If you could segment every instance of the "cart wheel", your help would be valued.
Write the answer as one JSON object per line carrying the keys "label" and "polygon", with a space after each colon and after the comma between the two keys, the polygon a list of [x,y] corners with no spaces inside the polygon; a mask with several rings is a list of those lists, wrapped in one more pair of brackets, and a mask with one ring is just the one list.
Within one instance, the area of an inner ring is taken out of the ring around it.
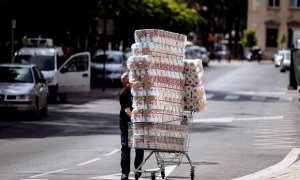
{"label": "cart wheel", "polygon": [[139,174],[137,173],[135,173],[135,180],[138,180],[139,178]]}
{"label": "cart wheel", "polygon": [[156,178],[155,173],[151,173],[151,180],[155,180]]}
{"label": "cart wheel", "polygon": [[161,178],[164,179],[165,179],[165,171],[163,169],[161,172]]}
{"label": "cart wheel", "polygon": [[193,166],[191,169],[191,175],[190,173],[191,177],[191,180],[194,180],[195,175],[194,172],[195,170]]}

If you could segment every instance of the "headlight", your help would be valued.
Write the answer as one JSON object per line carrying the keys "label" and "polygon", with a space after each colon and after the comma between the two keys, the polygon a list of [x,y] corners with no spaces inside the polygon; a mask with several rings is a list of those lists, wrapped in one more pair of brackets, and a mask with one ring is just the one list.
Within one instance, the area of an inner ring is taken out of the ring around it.
{"label": "headlight", "polygon": [[30,94],[24,94],[22,95],[18,95],[16,96],[16,100],[32,100],[33,98],[31,97],[34,97]]}

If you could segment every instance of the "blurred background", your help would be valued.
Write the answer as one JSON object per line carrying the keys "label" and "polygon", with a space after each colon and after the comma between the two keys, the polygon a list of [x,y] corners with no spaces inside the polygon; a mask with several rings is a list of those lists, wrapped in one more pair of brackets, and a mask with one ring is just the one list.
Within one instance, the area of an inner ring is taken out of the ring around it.
{"label": "blurred background", "polygon": [[[233,0],[229,1],[223,0],[90,0],[86,1],[30,0],[25,1],[13,0],[0,0],[0,55],[1,61],[10,61],[13,53],[26,43],[26,39],[32,37],[53,38],[55,45],[62,46],[67,54],[83,51],[94,53],[97,49],[108,49],[128,52],[133,40],[134,30],[143,28],[162,29],[180,33],[188,35],[188,40],[194,45],[199,45],[206,48],[212,59],[218,56],[228,56],[232,59],[246,59],[251,60],[259,58],[273,60],[278,50],[292,47],[293,29],[300,27],[300,3],[296,0],[281,1],[277,0]],[[261,57],[251,57],[250,53],[254,47],[259,49]]]}
{"label": "blurred background", "polygon": [[243,0],[234,0],[230,1],[222,0],[93,0],[83,1],[33,0],[22,1],[16,0],[0,0],[0,20],[1,24],[0,33],[0,51],[1,61],[10,61],[13,53],[26,44],[26,39],[34,37],[52,38],[56,46],[63,46],[65,53],[71,53],[86,51],[93,53],[98,49],[108,49],[126,51],[134,41],[133,36],[134,30],[143,28],[160,29],[167,30],[188,35],[189,41],[196,45],[205,46],[208,52],[214,51],[222,43],[229,47],[234,57],[232,58],[246,58],[242,47],[241,49],[240,41],[243,32],[246,28],[247,16],[247,1]]}

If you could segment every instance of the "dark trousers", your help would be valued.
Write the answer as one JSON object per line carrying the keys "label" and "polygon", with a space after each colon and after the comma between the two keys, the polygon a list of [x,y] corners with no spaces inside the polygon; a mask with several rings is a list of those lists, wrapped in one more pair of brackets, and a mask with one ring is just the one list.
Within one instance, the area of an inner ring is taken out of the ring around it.
{"label": "dark trousers", "polygon": [[[121,146],[122,144],[121,151],[121,162],[122,174],[127,174],[127,176],[130,172],[130,153],[131,149],[128,145],[128,125],[123,123],[120,123],[121,137]],[[135,155],[134,166],[136,170],[143,161],[144,155],[144,150],[138,149],[135,150],[136,156]]]}

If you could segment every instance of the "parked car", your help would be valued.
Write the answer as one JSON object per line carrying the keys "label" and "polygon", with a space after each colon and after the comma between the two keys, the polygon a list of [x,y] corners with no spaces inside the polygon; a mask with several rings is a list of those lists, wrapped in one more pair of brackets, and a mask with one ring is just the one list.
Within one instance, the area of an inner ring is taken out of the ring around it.
{"label": "parked car", "polygon": [[283,57],[280,62],[280,72],[285,72],[285,71],[290,69],[291,63],[291,51],[288,49],[284,49],[286,50],[282,50]]}
{"label": "parked car", "polygon": [[[52,39],[34,38],[28,38],[28,45],[21,48],[16,52],[13,59],[12,63],[32,64],[36,64],[41,70],[45,78],[46,78],[49,89],[49,96],[51,100],[56,101],[58,96],[59,96],[60,101],[66,101],[67,99],[66,93],[77,92],[90,92],[90,72],[91,74],[90,62],[91,60],[89,52],[83,52],[75,54],[69,57],[64,54],[62,47],[58,47],[53,45]],[[80,66],[77,71],[71,71],[73,72],[64,71],[68,68],[66,66],[72,65],[72,64]],[[64,68],[63,72],[61,70]]]}
{"label": "parked car", "polygon": [[203,66],[208,66],[208,65],[210,61],[207,49],[205,47],[196,45],[190,45],[185,47],[185,58],[188,59],[201,59],[203,64]]}
{"label": "parked car", "polygon": [[253,46],[250,51],[248,56],[249,58],[248,60],[252,61],[257,60],[257,61],[261,61],[262,57],[262,52],[259,46]]}
{"label": "parked car", "polygon": [[[101,50],[97,50],[93,56],[91,62],[91,72],[92,84],[96,84],[99,82],[105,81],[107,80],[111,83],[119,83],[120,81],[121,76],[127,69],[125,62],[126,62],[126,58],[123,52],[122,51],[112,50],[105,50],[107,51]],[[104,68],[105,66],[105,79],[103,79]]]}
{"label": "parked car", "polygon": [[231,59],[231,53],[227,45],[225,44],[218,44],[217,46],[216,44],[215,51],[215,58],[219,60],[217,61],[225,60],[230,61]]}
{"label": "parked car", "polygon": [[274,63],[275,67],[279,67],[280,65],[281,60],[282,60],[284,55],[283,54],[283,50],[279,50],[278,52],[274,54]]}
{"label": "parked car", "polygon": [[8,113],[28,112],[34,120],[41,116],[40,115],[47,116],[47,109],[48,101],[47,103],[48,88],[46,80],[40,70],[36,65],[12,64],[0,64],[0,111]]}

